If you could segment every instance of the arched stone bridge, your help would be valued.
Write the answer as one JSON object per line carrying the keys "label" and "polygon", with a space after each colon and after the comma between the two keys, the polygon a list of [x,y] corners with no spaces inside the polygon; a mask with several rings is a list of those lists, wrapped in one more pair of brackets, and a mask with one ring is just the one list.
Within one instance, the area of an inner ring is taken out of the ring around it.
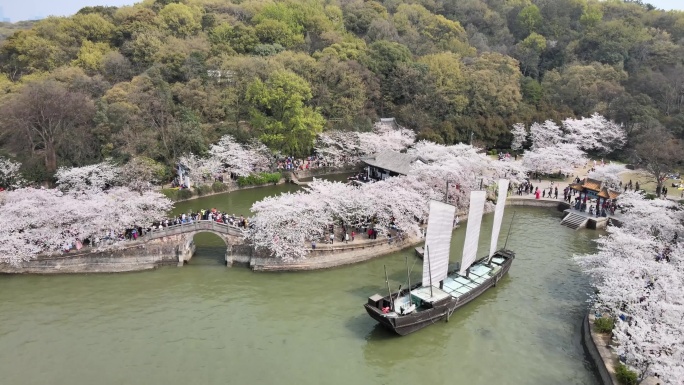
{"label": "arched stone bridge", "polygon": [[176,254],[178,257],[178,265],[180,266],[191,259],[195,250],[195,246],[193,240],[194,236],[199,233],[212,233],[223,239],[226,244],[226,262],[231,261],[233,246],[244,245],[245,230],[232,225],[217,222],[208,220],[199,220],[192,223],[171,226],[151,231],[142,237],[142,240],[147,241],[158,240],[165,243],[172,243],[176,245]]}

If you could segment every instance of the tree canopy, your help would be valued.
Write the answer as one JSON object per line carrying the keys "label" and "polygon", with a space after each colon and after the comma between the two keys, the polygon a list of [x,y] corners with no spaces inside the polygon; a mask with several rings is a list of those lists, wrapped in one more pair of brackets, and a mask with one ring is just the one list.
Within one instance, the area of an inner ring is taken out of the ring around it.
{"label": "tree canopy", "polygon": [[[87,7],[70,17],[51,17],[40,21],[0,25],[0,150],[34,170],[33,175],[47,176],[61,166],[79,166],[100,162],[109,157],[120,161],[143,156],[169,166],[184,154],[204,155],[226,133],[245,143],[258,138],[273,151],[302,157],[313,150],[315,137],[326,130],[369,131],[378,117],[394,117],[421,138],[447,144],[473,141],[488,148],[509,148],[514,136],[509,132],[512,124],[587,118],[596,113],[626,127],[630,149],[649,127],[660,127],[675,141],[684,138],[684,12],[659,10],[632,1],[564,0],[422,2],[286,0],[278,1],[157,0],[124,7]],[[61,125],[29,125],[53,99],[63,107]],[[37,103],[23,103],[35,94]]]}

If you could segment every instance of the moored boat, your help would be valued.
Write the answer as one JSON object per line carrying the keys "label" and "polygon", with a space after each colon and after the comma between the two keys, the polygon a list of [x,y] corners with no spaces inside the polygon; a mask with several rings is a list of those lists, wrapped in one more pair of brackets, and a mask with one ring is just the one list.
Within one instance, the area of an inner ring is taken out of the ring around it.
{"label": "moored boat", "polygon": [[[502,221],[508,185],[508,180],[500,180],[498,186],[498,194],[489,255],[476,260],[480,229],[486,195],[484,191],[471,191],[468,221],[462,260],[457,269],[448,270],[452,230],[455,206],[436,201],[431,201],[426,238],[422,281],[414,285],[409,284],[406,289],[392,293],[386,276],[388,296],[377,294],[370,297],[364,306],[368,314],[384,326],[400,335],[406,335],[443,319],[447,319],[458,309],[476,298],[498,282],[509,270],[515,256],[514,252],[504,248],[497,251],[497,243]],[[407,262],[407,275],[410,276]]]}

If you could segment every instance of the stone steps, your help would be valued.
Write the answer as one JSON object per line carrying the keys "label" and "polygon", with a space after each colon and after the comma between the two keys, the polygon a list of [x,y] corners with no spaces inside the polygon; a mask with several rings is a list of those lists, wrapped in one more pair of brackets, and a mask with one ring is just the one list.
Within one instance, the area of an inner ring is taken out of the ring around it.
{"label": "stone steps", "polygon": [[586,223],[588,222],[588,218],[578,214],[570,212],[567,216],[565,216],[561,222],[561,224],[574,230],[581,228],[586,227]]}

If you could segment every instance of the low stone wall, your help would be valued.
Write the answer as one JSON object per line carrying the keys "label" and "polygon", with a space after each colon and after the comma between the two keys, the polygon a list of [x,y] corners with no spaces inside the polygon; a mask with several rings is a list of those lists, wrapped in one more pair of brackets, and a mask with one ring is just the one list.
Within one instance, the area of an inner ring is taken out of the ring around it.
{"label": "low stone wall", "polygon": [[306,259],[291,261],[283,261],[275,258],[253,257],[250,262],[250,267],[255,271],[300,271],[324,269],[332,268],[356,263],[368,260],[404,249],[412,247],[424,241],[424,239],[419,237],[415,237],[406,239],[402,241],[394,240],[390,243],[388,239],[353,244],[352,242],[338,246],[323,245],[312,251]]}
{"label": "low stone wall", "polygon": [[177,265],[179,260],[179,250],[177,245],[159,240],[155,240],[147,242],[137,242],[133,245],[124,248],[91,252],[77,252],[51,256],[40,256],[35,259],[15,265],[0,262],[0,273],[13,274],[57,274],[80,273],[109,273],[126,272],[152,269],[164,265]]}
{"label": "low stone wall", "polygon": [[608,346],[609,336],[596,333],[593,329],[593,315],[589,313],[583,318],[581,330],[582,343],[585,350],[589,356],[598,372],[598,376],[603,385],[618,385],[612,362],[614,360],[612,352]]}

